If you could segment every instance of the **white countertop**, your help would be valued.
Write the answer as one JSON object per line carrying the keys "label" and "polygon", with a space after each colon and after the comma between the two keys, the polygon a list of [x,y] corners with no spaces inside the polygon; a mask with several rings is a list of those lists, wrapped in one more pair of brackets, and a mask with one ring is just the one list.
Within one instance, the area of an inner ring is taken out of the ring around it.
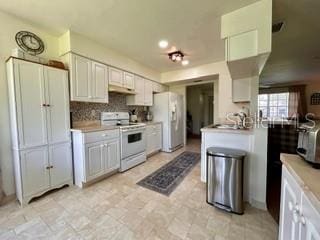
{"label": "white countertop", "polygon": [[[74,122],[73,124],[73,128],[70,130],[73,132],[84,132],[82,133],[90,132],[101,131],[110,130],[119,129],[119,126],[104,126],[100,124],[100,121],[83,121],[79,122]],[[155,121],[148,121],[146,122],[136,122],[139,123],[143,123],[147,125],[151,125],[160,124],[163,122]]]}
{"label": "white countertop", "polygon": [[319,182],[320,178],[320,170],[314,168],[308,163],[298,155],[288,154],[280,154],[280,158],[282,162],[304,191],[306,195],[307,195],[309,199],[318,210],[320,213],[320,186]]}
{"label": "white countertop", "polygon": [[242,134],[253,134],[253,130],[251,129],[238,129],[220,128],[214,128],[212,127],[216,124],[211,124],[213,125],[210,125],[201,129],[201,132],[208,133],[225,133]]}
{"label": "white countertop", "polygon": [[100,121],[82,121],[80,122],[74,122],[73,124],[73,128],[70,130],[73,132],[84,132],[82,133],[101,131],[110,130],[119,129],[119,126],[105,126],[100,124]]}
{"label": "white countertop", "polygon": [[158,124],[162,124],[162,122],[158,121],[145,121],[140,123],[143,123],[147,125],[153,125]]}

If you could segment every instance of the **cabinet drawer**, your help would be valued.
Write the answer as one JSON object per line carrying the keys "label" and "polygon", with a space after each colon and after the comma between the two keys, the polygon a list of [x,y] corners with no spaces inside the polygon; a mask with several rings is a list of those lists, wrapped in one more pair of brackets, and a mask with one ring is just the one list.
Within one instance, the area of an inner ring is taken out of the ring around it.
{"label": "cabinet drawer", "polygon": [[119,130],[117,129],[113,130],[101,131],[86,133],[84,135],[84,143],[91,143],[100,141],[104,141],[105,140],[119,137]]}
{"label": "cabinet drawer", "polygon": [[151,125],[148,125],[147,128],[147,133],[149,136],[149,134],[161,132],[161,124],[155,124]]}
{"label": "cabinet drawer", "polygon": [[156,124],[152,125],[152,131],[155,132],[161,132],[161,124]]}

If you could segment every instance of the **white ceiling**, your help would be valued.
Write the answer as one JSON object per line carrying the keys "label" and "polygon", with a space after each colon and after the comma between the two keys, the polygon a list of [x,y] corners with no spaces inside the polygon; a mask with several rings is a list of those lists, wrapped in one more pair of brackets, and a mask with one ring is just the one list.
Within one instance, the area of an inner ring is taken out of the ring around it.
{"label": "white ceiling", "polygon": [[191,0],[96,0],[87,1],[73,0],[57,0],[53,1],[45,0],[0,0],[0,8],[4,11],[25,19],[47,29],[52,33],[58,35],[69,29],[84,35],[161,72],[183,68],[179,63],[174,64],[168,60],[164,50],[158,49],[158,40],[167,39],[171,44],[189,55],[190,67],[211,62],[224,60],[224,43],[220,38],[220,16],[257,1],[255,0],[203,0],[199,1]]}
{"label": "white ceiling", "polygon": [[272,53],[263,71],[260,82],[265,85],[286,83],[290,82],[312,80],[320,78],[320,17],[319,8],[320,10],[320,0],[273,0],[273,23],[278,22],[280,20],[284,20],[285,24],[283,30],[277,34],[273,34],[272,43]]}

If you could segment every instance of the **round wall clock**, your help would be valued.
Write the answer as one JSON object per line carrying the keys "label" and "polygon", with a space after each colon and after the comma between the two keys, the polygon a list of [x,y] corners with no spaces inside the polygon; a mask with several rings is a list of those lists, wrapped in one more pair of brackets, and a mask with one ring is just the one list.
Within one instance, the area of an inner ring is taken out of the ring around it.
{"label": "round wall clock", "polygon": [[44,50],[44,44],[42,40],[36,35],[30,32],[26,31],[21,31],[16,34],[15,38],[18,45],[22,50],[32,55],[36,55],[41,54]]}

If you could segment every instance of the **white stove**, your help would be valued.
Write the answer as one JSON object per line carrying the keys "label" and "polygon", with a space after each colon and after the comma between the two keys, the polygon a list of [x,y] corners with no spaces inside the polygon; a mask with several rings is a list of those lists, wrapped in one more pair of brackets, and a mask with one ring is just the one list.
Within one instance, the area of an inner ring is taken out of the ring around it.
{"label": "white stove", "polygon": [[121,172],[125,171],[141,163],[146,161],[146,138],[145,133],[146,129],[146,125],[142,123],[129,123],[129,113],[125,112],[101,112],[101,124],[107,126],[119,126],[120,130],[120,147],[121,145],[120,154],[121,158],[120,171]]}

